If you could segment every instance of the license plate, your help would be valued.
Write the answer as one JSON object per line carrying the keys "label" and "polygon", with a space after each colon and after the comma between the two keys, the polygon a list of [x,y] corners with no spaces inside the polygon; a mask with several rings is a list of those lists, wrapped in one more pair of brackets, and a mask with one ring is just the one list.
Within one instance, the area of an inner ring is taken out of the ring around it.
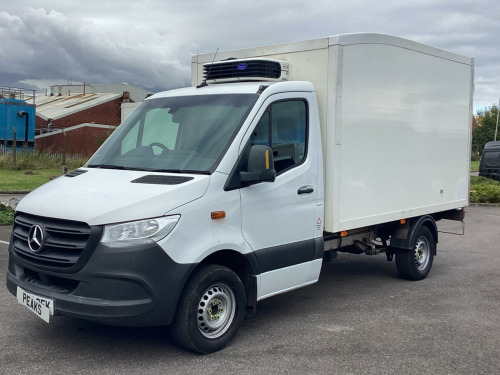
{"label": "license plate", "polygon": [[42,319],[48,323],[50,315],[54,315],[54,300],[38,296],[30,293],[26,291],[19,287],[17,287],[17,299],[19,303],[25,306],[34,313]]}

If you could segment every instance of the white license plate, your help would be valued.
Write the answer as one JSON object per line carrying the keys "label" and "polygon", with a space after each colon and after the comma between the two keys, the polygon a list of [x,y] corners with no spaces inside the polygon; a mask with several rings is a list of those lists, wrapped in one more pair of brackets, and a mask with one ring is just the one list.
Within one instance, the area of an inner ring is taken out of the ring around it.
{"label": "white license plate", "polygon": [[19,287],[17,287],[17,299],[19,303],[25,306],[34,313],[42,319],[48,323],[50,315],[54,315],[54,300],[38,296],[30,293],[26,291]]}

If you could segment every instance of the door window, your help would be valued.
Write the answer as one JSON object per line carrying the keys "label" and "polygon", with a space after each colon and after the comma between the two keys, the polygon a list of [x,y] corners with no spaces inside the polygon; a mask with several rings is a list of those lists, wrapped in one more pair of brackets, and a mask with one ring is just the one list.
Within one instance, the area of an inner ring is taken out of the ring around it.
{"label": "door window", "polygon": [[304,160],[306,155],[307,125],[307,106],[305,100],[290,100],[277,102],[270,105],[259,121],[252,135],[251,141],[251,145],[269,145],[273,150],[274,166],[278,174],[299,164]]}

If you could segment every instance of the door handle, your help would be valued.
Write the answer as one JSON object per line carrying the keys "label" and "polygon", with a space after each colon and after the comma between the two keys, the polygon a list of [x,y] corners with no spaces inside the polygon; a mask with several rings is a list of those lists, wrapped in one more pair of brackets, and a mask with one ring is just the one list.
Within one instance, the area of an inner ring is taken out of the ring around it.
{"label": "door handle", "polygon": [[301,195],[302,194],[309,194],[314,192],[314,190],[313,186],[307,185],[309,186],[304,186],[299,188],[297,192],[297,194]]}

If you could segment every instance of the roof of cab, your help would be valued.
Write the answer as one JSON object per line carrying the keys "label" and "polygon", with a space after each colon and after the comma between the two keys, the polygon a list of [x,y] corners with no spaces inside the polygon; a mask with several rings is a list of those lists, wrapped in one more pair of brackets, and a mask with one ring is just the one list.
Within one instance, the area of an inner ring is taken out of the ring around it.
{"label": "roof of cab", "polygon": [[191,87],[171,90],[158,93],[146,99],[147,100],[169,97],[182,96],[207,95],[224,94],[256,94],[262,91],[261,86],[268,86],[265,88],[266,93],[273,94],[283,92],[309,92],[314,91],[314,87],[310,82],[304,81],[298,81],[270,82],[262,81],[260,82],[234,83],[228,83],[210,84],[201,88]]}

